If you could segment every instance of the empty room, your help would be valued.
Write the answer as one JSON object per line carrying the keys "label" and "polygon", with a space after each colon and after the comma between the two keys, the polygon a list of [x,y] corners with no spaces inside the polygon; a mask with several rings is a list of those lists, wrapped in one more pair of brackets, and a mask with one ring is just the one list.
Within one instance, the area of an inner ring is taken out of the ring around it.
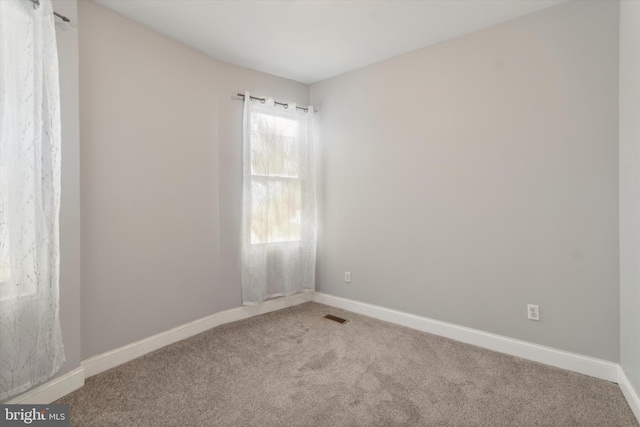
{"label": "empty room", "polygon": [[262,0],[0,0],[0,420],[2,425],[161,426],[639,426],[640,415],[640,0],[448,0],[398,1]]}

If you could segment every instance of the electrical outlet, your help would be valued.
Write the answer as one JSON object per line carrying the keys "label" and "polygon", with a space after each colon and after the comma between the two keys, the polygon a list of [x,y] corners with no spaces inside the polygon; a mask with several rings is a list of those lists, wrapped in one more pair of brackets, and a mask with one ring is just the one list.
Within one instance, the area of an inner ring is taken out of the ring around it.
{"label": "electrical outlet", "polygon": [[538,305],[529,304],[527,305],[528,319],[537,321],[540,320],[539,309]]}
{"label": "electrical outlet", "polygon": [[349,272],[345,272],[345,277],[344,279],[346,283],[351,283],[351,273]]}

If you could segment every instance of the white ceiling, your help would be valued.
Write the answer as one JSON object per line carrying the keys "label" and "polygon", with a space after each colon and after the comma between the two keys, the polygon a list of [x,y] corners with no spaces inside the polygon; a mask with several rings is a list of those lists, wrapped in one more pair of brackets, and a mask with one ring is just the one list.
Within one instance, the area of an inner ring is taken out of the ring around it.
{"label": "white ceiling", "polygon": [[313,1],[289,0],[260,1],[222,0],[94,0],[103,6],[220,60],[306,83],[320,81],[404,53],[563,3],[569,0],[445,0],[381,1],[329,0]]}

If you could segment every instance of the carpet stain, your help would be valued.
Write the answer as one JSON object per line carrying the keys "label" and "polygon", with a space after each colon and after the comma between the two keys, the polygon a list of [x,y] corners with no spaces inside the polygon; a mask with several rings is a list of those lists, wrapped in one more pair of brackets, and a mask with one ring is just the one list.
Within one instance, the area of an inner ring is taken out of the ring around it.
{"label": "carpet stain", "polygon": [[302,366],[301,370],[305,371],[306,370],[318,371],[319,370],[325,369],[337,360],[337,356],[335,350],[330,350],[319,356],[314,358]]}

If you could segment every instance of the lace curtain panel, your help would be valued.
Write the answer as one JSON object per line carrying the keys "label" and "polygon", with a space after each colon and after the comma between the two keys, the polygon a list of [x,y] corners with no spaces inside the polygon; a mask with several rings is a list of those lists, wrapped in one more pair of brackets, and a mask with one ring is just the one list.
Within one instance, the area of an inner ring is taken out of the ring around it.
{"label": "lace curtain panel", "polygon": [[65,360],[59,321],[59,231],[61,139],[60,102],[55,25],[51,0],[41,0],[39,8],[27,0],[0,0],[0,402],[46,380],[57,372]]}
{"label": "lace curtain panel", "polygon": [[295,104],[289,104],[286,108],[269,99],[263,102],[252,100],[248,91],[245,95],[243,130],[243,200],[241,269],[243,305],[254,305],[270,298],[315,290],[315,281],[317,229],[316,184],[314,145],[313,108],[306,111],[296,108]]}

